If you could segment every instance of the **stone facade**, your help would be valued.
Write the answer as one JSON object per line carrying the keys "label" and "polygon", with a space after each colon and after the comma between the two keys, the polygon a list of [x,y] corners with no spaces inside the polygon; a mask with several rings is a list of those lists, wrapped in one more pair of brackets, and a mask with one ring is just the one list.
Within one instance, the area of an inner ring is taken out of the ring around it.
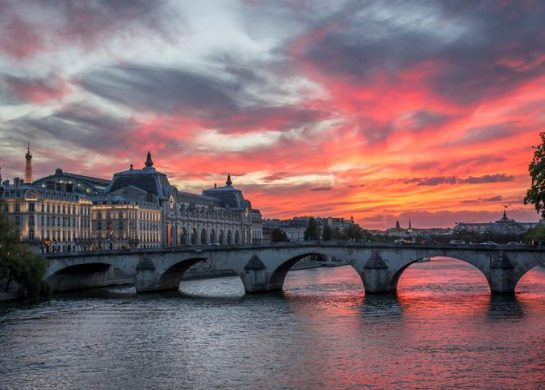
{"label": "stone facade", "polygon": [[44,251],[69,251],[141,249],[198,245],[236,245],[262,242],[263,237],[261,213],[246,200],[241,191],[235,188],[229,175],[225,186],[207,189],[200,195],[180,191],[169,183],[167,176],[154,168],[150,152],[142,169],[134,169],[132,165],[129,170],[116,173],[111,180],[97,178],[69,173],[56,169],[55,174],[37,180],[30,185],[17,178],[12,185],[6,180],[0,187],[2,209],[18,227],[21,239],[33,243]]}
{"label": "stone facade", "polygon": [[91,238],[91,218],[92,200],[78,194],[46,189],[36,186],[26,184],[20,179],[16,178],[13,184],[3,183],[3,192],[0,199],[1,203],[1,211],[7,214],[9,219],[17,227],[21,239],[28,242],[34,247],[44,252],[61,252],[78,251],[87,249],[83,242]]}

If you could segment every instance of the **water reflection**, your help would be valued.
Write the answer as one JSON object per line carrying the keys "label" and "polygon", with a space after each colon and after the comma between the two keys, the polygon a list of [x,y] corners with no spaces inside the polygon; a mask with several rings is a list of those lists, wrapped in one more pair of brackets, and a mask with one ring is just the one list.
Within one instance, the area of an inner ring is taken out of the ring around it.
{"label": "water reflection", "polygon": [[498,320],[505,319],[522,318],[524,314],[523,307],[519,301],[516,295],[507,294],[505,295],[491,295],[487,315],[490,320]]}
{"label": "water reflection", "polygon": [[515,296],[491,296],[486,282],[479,272],[459,261],[440,260],[410,266],[401,278],[397,294],[365,295],[360,277],[351,267],[327,268],[289,272],[282,293],[244,296],[240,280],[233,278],[181,282],[180,292],[138,295],[132,286],[55,296],[53,301],[30,306],[0,306],[0,387],[13,388],[270,388],[503,388],[537,388],[545,381],[545,272],[536,268],[521,280]]}

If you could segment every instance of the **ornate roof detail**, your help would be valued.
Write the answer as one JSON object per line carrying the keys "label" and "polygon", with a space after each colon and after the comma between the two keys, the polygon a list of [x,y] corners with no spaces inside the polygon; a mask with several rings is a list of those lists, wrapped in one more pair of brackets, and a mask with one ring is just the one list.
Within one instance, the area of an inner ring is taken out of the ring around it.
{"label": "ornate roof detail", "polygon": [[145,165],[146,168],[150,168],[153,167],[153,163],[151,155],[151,154],[148,150]]}

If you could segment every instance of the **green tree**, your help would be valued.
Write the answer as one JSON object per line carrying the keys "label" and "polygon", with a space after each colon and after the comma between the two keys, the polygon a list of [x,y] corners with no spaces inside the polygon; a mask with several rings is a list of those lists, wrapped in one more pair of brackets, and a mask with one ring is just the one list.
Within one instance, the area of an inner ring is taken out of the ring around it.
{"label": "green tree", "polygon": [[323,229],[322,236],[322,240],[325,241],[331,241],[333,237],[333,233],[332,228],[328,225],[326,225]]}
{"label": "green tree", "polygon": [[42,257],[32,252],[28,245],[21,243],[15,229],[9,222],[6,216],[0,212],[0,279],[5,280],[5,291],[9,290],[10,284],[15,281],[19,287],[19,293],[21,297],[33,299],[48,295],[48,288],[42,280],[47,270],[47,261]]}
{"label": "green tree", "polygon": [[271,234],[271,238],[272,242],[288,242],[289,240],[289,238],[286,232],[281,229],[277,228],[276,228],[272,230]]}
{"label": "green tree", "polygon": [[541,223],[540,223],[528,231],[524,238],[524,241],[529,244],[538,245],[542,244],[540,243],[545,243],[545,224]]}
{"label": "green tree", "polygon": [[541,219],[545,219],[545,132],[541,132],[540,135],[541,143],[533,147],[534,149],[534,154],[533,159],[529,165],[529,172],[531,179],[531,186],[527,191],[526,196],[524,199],[524,204],[533,204],[536,210],[541,215]]}
{"label": "green tree", "polygon": [[343,229],[343,238],[348,241],[360,241],[364,238],[364,234],[363,230],[359,225],[355,224],[350,224],[352,225],[349,225]]}
{"label": "green tree", "polygon": [[336,228],[332,230],[332,238],[335,240],[344,240],[343,232],[341,229],[337,228]]}
{"label": "green tree", "polygon": [[308,225],[304,233],[304,240],[308,241],[309,240],[313,241],[314,240],[320,240],[318,225],[314,217],[310,217],[308,223]]}

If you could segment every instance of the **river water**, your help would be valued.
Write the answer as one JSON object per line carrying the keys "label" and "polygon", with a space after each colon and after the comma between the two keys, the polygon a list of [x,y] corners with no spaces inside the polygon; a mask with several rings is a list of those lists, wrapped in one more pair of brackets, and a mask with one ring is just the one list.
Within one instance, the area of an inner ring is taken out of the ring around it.
{"label": "river water", "polygon": [[351,267],[323,268],[289,272],[283,293],[245,296],[239,278],[227,278],[182,282],[181,293],[137,295],[133,287],[112,288],[56,296],[49,302],[28,306],[0,305],[0,388],[80,389],[125,388],[266,389],[453,388],[545,388],[545,269],[537,268],[529,272],[518,284],[516,297],[491,297],[486,281],[479,271],[460,261],[435,258],[431,262],[414,264],[400,278],[397,295],[389,296],[365,296],[360,278]]}

